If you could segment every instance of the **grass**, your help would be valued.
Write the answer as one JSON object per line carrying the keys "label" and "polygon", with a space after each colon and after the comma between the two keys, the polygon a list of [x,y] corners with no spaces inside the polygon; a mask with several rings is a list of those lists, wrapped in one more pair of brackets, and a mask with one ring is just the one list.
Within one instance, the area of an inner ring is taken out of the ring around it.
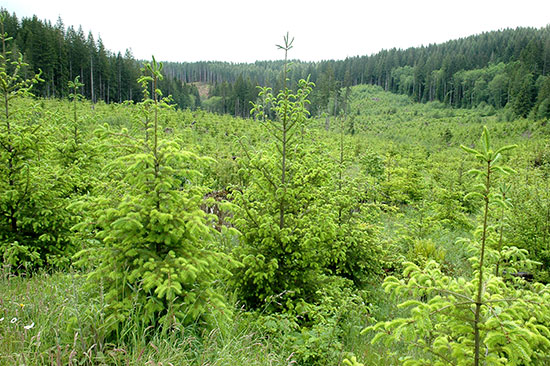
{"label": "grass", "polygon": [[396,365],[396,360],[386,359],[385,350],[369,344],[370,335],[361,335],[361,330],[374,318],[387,318],[395,309],[391,301],[381,294],[380,283],[372,283],[367,290],[370,299],[379,299],[377,304],[365,304],[364,308],[350,308],[346,316],[327,321],[327,325],[307,329],[294,327],[290,318],[246,312],[241,309],[236,310],[232,322],[211,329],[177,324],[166,329],[160,328],[144,327],[138,317],[131,315],[115,339],[105,339],[102,328],[102,308],[101,299],[87,292],[84,285],[85,277],[74,272],[66,273],[47,273],[41,272],[29,277],[9,275],[5,273],[0,277],[0,318],[4,318],[0,323],[0,366],[17,365],[35,366],[42,365],[149,365],[246,366],[329,364],[340,365],[345,358],[353,354],[366,365]]}
{"label": "grass", "polygon": [[[168,328],[153,328],[144,326],[137,307],[114,337],[108,338],[104,327],[103,308],[100,283],[93,293],[84,286],[85,276],[80,272],[37,273],[30,277],[12,276],[6,268],[0,270],[0,365],[8,365],[223,365],[341,365],[344,358],[353,354],[365,365],[398,365],[400,360],[387,355],[390,350],[402,356],[408,352],[402,344],[370,345],[372,334],[361,334],[361,330],[375,321],[388,320],[404,314],[383,290],[377,278],[365,289],[368,303],[336,310],[316,328],[292,326],[292,319],[244,311],[235,303],[233,321],[210,329],[176,324]],[[381,230],[378,240],[389,250],[397,276],[402,260],[421,260],[419,253],[415,252],[415,239],[434,244],[444,253],[444,267],[451,275],[469,277],[471,272],[464,246],[456,242],[459,237],[471,237],[472,229],[452,220],[462,210],[455,210],[458,200],[448,192],[472,190],[465,172],[476,165],[462,157],[458,145],[476,146],[479,137],[480,121],[489,123],[499,144],[518,141],[522,153],[513,158],[514,166],[522,169],[522,180],[533,179],[532,161],[536,158],[544,164],[550,133],[550,124],[521,120],[512,123],[498,120],[499,115],[480,118],[475,110],[440,110],[436,106],[411,104],[405,99],[382,93],[378,88],[357,88],[359,94],[373,93],[377,100],[361,95],[351,103],[362,111],[354,117],[359,133],[353,137],[346,136],[354,155],[356,171],[376,167],[377,159],[368,159],[363,165],[359,164],[362,156],[378,158],[383,165],[392,167],[392,180],[400,179],[394,192],[397,196],[409,189],[422,194],[422,199],[387,207],[379,213]],[[200,133],[185,129],[189,139],[198,138],[207,150],[232,134],[235,126],[241,133],[249,121],[233,120],[229,123],[223,117],[199,116]],[[236,179],[236,167],[232,157],[210,173],[222,185]],[[324,132],[322,119],[313,137],[321,141],[329,141],[334,131]],[[196,117],[189,112],[178,112],[188,126]],[[120,125],[125,119],[115,113],[107,122]],[[380,186],[368,187],[367,192],[374,196],[380,195]],[[465,211],[466,216],[474,225],[476,211]],[[411,183],[409,172],[418,172],[420,179]],[[223,151],[230,157],[234,154],[232,144]],[[525,193],[525,206],[531,207],[529,196]],[[218,117],[225,122],[216,125]],[[450,225],[441,219],[451,219]],[[209,139],[214,132],[218,138]]]}
{"label": "grass", "polygon": [[245,313],[237,312],[233,323],[207,330],[194,326],[176,325],[168,329],[143,328],[138,318],[130,318],[119,334],[119,340],[108,342],[103,338],[101,324],[101,305],[84,290],[84,277],[73,273],[38,273],[29,278],[12,276],[4,274],[0,280],[0,334],[0,365],[170,365],[287,365],[295,363],[290,347],[259,332]]}
{"label": "grass", "polygon": [[38,274],[29,279],[22,277],[14,277],[4,274],[0,283],[0,318],[4,319],[0,324],[0,362],[4,365],[15,365],[19,364],[32,365],[47,364],[47,360],[57,360],[65,350],[65,345],[70,343],[63,328],[70,313],[69,299],[65,294],[70,285],[67,275],[56,275]]}

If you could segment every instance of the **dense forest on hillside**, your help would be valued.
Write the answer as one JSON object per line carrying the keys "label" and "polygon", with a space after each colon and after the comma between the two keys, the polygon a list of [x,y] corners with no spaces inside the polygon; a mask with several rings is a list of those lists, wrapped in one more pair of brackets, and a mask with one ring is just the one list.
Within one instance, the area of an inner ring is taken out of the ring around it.
{"label": "dense forest on hillside", "polygon": [[[142,100],[142,89],[136,81],[140,74],[141,63],[134,58],[130,50],[126,50],[124,54],[120,52],[113,53],[105,48],[101,39],[95,40],[91,32],[86,36],[80,26],[77,30],[71,26],[66,29],[60,17],[54,26],[48,21],[39,20],[36,16],[19,20],[15,14],[9,14],[6,10],[2,9],[5,18],[3,31],[9,34],[14,40],[9,49],[15,57],[20,51],[24,56],[24,60],[28,65],[23,71],[27,74],[37,73],[41,69],[44,82],[36,86],[34,93],[44,97],[67,97],[69,93],[68,82],[78,76],[84,84],[79,92],[91,101],[120,102],[128,100],[137,101]],[[201,105],[198,90],[193,85],[184,83],[172,78],[165,78],[161,83],[161,87],[170,94],[180,108],[195,108]]]}
{"label": "dense forest on hillside", "polygon": [[[315,62],[303,62],[295,60],[288,78],[293,82],[309,77],[317,86],[312,95],[309,111],[317,115],[322,114],[337,115],[341,104],[340,88],[362,84],[380,85],[384,90],[408,95],[418,102],[438,101],[456,108],[470,108],[480,106],[497,109],[507,106],[515,116],[526,117],[531,113],[536,118],[550,118],[550,26],[541,29],[527,28],[507,29],[489,32],[443,43],[413,48],[383,50],[376,54]],[[86,37],[81,28],[65,27],[61,19],[54,25],[35,17],[18,19],[16,14],[6,16],[5,29],[15,40],[13,48],[14,54],[21,50],[32,71],[42,70],[45,83],[36,87],[39,95],[63,97],[67,95],[67,81],[78,75],[86,83],[80,93],[93,101],[118,102],[141,99],[141,90],[136,81],[141,63],[134,59],[130,51],[114,53],[104,48],[101,39],[95,40],[91,32]],[[163,90],[172,95],[178,107],[194,109],[202,104],[195,83],[210,85],[209,99],[204,107],[210,111],[244,117],[249,117],[250,104],[257,96],[257,85],[270,86],[277,90],[282,87],[279,77],[284,61],[261,61],[239,64],[212,61],[190,63],[166,62],[164,71],[167,77],[162,83]]]}
{"label": "dense forest on hillside", "polygon": [[[310,63],[295,61],[290,79],[295,81],[308,76],[318,86],[312,97],[312,110],[316,112],[325,111],[337,114],[338,108],[328,107],[330,98],[337,99],[340,88],[360,84],[379,85],[387,91],[409,95],[417,102],[439,101],[454,107],[469,108],[485,104],[497,109],[508,105],[517,116],[525,117],[532,111],[537,119],[550,116],[550,80],[548,76],[550,69],[550,26],[541,29],[521,28],[489,32],[443,43],[403,50],[399,49],[384,50],[374,55],[353,57],[342,60],[332,60]],[[235,93],[242,99],[243,93],[239,91],[243,79],[255,84],[279,87],[277,76],[283,64],[279,61],[261,61],[251,64],[232,64],[220,62],[180,63],[167,63],[167,73],[186,82],[202,82],[216,85],[226,83],[237,85]],[[227,95],[227,86],[215,90],[214,95]]]}
{"label": "dense forest on hillside", "polygon": [[[153,59],[140,64],[132,84],[132,101],[103,103],[95,67],[75,73],[55,90],[47,72],[27,63],[32,58],[17,52],[21,37],[0,31],[0,291],[0,365],[270,365],[541,366],[550,364],[550,126],[548,117],[520,116],[511,106],[467,108],[391,93],[384,85],[347,85],[336,82],[324,90],[321,78],[295,80],[303,64],[289,61],[294,39],[284,36],[278,79],[248,95],[253,79],[239,73],[234,80],[218,82],[202,106],[221,108],[215,112],[181,107],[167,89],[177,78],[169,67]],[[233,98],[235,88],[253,103]],[[3,12],[0,27],[15,18]]]}

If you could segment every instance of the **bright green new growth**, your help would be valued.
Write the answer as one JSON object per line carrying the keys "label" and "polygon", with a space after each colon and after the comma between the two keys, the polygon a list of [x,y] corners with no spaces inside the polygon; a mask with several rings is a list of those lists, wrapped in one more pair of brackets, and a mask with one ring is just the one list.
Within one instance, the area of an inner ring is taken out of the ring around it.
{"label": "bright green new growth", "polygon": [[[103,244],[98,248],[90,248],[78,254],[82,262],[93,259],[98,261],[98,266],[89,276],[92,286],[103,283],[107,305],[106,327],[115,331],[126,321],[129,314],[138,314],[142,323],[148,325],[170,325],[201,320],[207,321],[222,314],[228,315],[223,299],[216,289],[215,281],[223,277],[228,273],[222,264],[222,260],[227,263],[228,259],[213,248],[215,232],[208,224],[208,218],[200,208],[205,190],[197,184],[201,174],[196,169],[208,161],[180,148],[177,140],[164,136],[159,122],[164,110],[171,107],[158,88],[158,83],[162,78],[162,65],[153,59],[151,63],[146,63],[142,70],[144,74],[139,80],[144,89],[141,117],[151,122],[146,124],[140,138],[135,138],[123,131],[115,133],[106,126],[102,133],[108,140],[107,148],[112,149],[122,145],[129,153],[120,157],[110,169],[112,175],[122,179],[112,183],[118,188],[103,200],[111,203],[106,206],[99,204],[99,209],[95,212],[97,232],[96,237]],[[88,226],[84,222],[79,228],[84,229]]]}
{"label": "bright green new growth", "polygon": [[24,97],[32,96],[31,91],[34,85],[40,82],[40,73],[34,75],[30,78],[24,78],[24,69],[28,66],[24,61],[21,53],[14,60],[8,50],[8,42],[12,40],[4,30],[4,12],[0,16],[0,38],[2,49],[0,56],[0,96],[2,107],[0,118],[0,254],[7,264],[19,270],[36,268],[42,266],[53,266],[66,264],[68,260],[66,253],[70,245],[67,235],[71,220],[65,209],[66,203],[66,186],[57,179],[60,170],[55,161],[49,159],[53,144],[51,130],[45,129],[42,123],[46,117],[42,110],[36,105],[31,108],[18,108],[16,103]]}
{"label": "bright green new growth", "polygon": [[[500,276],[491,273],[501,257],[489,245],[490,232],[494,230],[489,222],[491,206],[505,207],[504,196],[493,191],[494,174],[508,174],[513,171],[500,163],[501,153],[515,147],[507,146],[493,151],[488,131],[484,128],[481,141],[482,150],[462,147],[483,164],[483,168],[471,170],[479,181],[475,192],[469,194],[481,199],[484,205],[482,224],[477,234],[479,241],[471,242],[470,247],[477,256],[470,258],[474,268],[474,278],[470,279],[449,277],[442,272],[438,262],[430,261],[422,268],[412,263],[406,263],[402,280],[390,275],[384,282],[385,291],[399,298],[410,298],[398,306],[411,311],[406,316],[379,323],[365,329],[364,333],[375,331],[373,343],[382,341],[387,345],[391,342],[404,342],[410,353],[401,357],[404,365],[512,365],[537,364],[546,360],[550,347],[550,287],[539,284],[508,283]],[[512,248],[507,249],[520,258],[525,254]],[[504,249],[501,242],[496,249]]]}
{"label": "bright green new growth", "polygon": [[[235,285],[248,306],[255,308],[266,306],[272,310],[295,310],[302,305],[315,302],[326,259],[323,250],[334,236],[335,228],[332,214],[325,204],[326,197],[322,193],[328,182],[329,175],[322,161],[323,154],[318,147],[306,148],[299,134],[308,117],[306,107],[313,84],[307,80],[300,80],[297,90],[293,92],[287,85],[288,66],[284,66],[283,89],[274,96],[270,88],[261,88],[260,94],[261,102],[253,105],[252,113],[258,121],[264,125],[273,140],[266,152],[250,153],[241,141],[246,156],[245,167],[242,172],[248,184],[241,190],[234,189],[235,204],[240,208],[235,212],[234,223],[243,236],[243,243],[234,253],[244,266],[236,271],[234,278]],[[292,46],[292,41],[286,36],[284,45],[278,47],[285,51],[285,61]]]}
{"label": "bright green new growth", "polygon": [[74,81],[69,81],[68,84],[69,89],[71,92],[69,95],[69,99],[71,99],[73,103],[73,133],[74,145],[78,145],[79,141],[78,136],[78,124],[77,107],[78,101],[84,99],[83,95],[78,93],[78,89],[85,85],[79,81],[80,76],[76,76]]}
{"label": "bright green new growth", "polygon": [[[242,172],[245,183],[244,187],[233,190],[237,208],[234,218],[235,227],[243,234],[243,243],[234,253],[244,266],[236,271],[234,281],[241,297],[251,309],[266,308],[270,311],[285,311],[293,314],[297,313],[310,320],[315,312],[312,305],[323,307],[322,300],[324,295],[340,287],[359,285],[380,268],[380,261],[375,258],[381,253],[375,242],[376,227],[372,225],[368,210],[361,213],[362,186],[347,176],[342,134],[340,159],[334,162],[327,153],[329,146],[311,142],[315,134],[306,128],[309,113],[306,108],[313,84],[307,80],[300,80],[294,92],[288,85],[288,54],[293,42],[287,35],[279,48],[285,52],[285,64],[283,76],[283,89],[274,95],[270,88],[260,88],[260,102],[253,104],[252,114],[264,127],[271,139],[269,147],[264,152],[251,153],[241,140],[246,158]],[[345,302],[343,294],[338,300]]]}

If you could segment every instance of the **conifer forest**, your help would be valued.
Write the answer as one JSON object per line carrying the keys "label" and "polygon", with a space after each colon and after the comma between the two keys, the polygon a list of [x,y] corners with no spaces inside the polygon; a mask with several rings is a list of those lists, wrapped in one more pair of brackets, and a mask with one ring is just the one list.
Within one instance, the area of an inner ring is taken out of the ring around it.
{"label": "conifer forest", "polygon": [[0,365],[250,365],[406,365],[504,366],[550,365],[550,27],[498,30],[422,47],[384,50],[372,55],[314,62],[294,60],[292,35],[281,35],[280,60],[249,63],[207,62],[182,63],[135,59],[130,51],[114,53],[104,47],[102,40],[64,23],[22,18],[1,8],[0,17]]}

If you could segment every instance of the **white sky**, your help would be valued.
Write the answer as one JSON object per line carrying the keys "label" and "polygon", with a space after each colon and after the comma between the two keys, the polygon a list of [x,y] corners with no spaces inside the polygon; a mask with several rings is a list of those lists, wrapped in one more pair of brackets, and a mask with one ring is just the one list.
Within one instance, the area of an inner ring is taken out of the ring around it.
{"label": "white sky", "polygon": [[283,55],[274,45],[280,44],[287,31],[296,39],[289,57],[306,61],[316,61],[326,59],[343,59],[348,56],[375,54],[381,49],[402,48],[438,43],[487,31],[524,26],[540,28],[550,24],[550,0],[365,0],[361,1],[345,0],[179,0],[136,1],[118,0],[1,0],[0,5],[20,18],[35,15],[39,18],[51,20],[54,25],[59,15],[67,26],[82,26],[86,36],[91,29],[96,40],[100,35],[107,49],[116,52],[130,48],[137,59],[150,59],[152,54],[161,61],[188,61],[213,60],[239,62],[280,59]]}

